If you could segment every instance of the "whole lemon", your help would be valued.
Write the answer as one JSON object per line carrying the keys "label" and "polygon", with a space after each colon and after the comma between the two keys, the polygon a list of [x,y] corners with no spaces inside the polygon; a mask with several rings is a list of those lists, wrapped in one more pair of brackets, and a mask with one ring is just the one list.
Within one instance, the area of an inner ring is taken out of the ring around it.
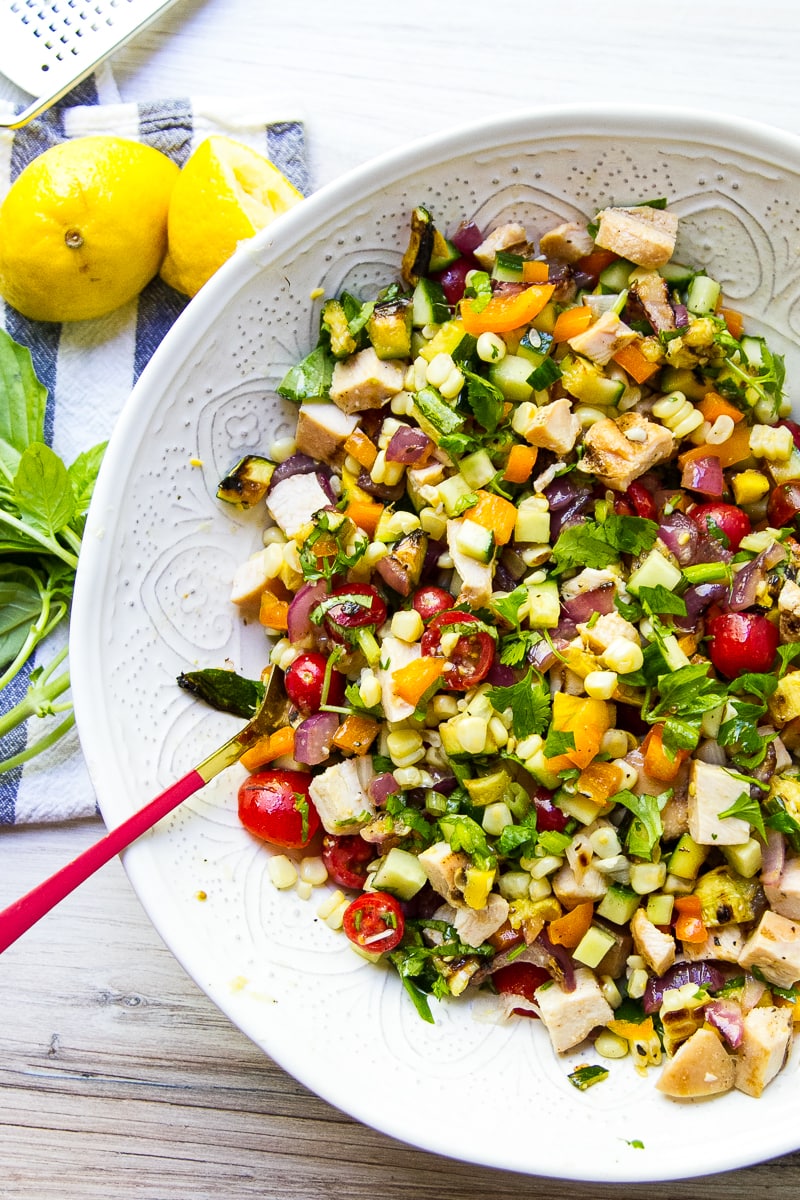
{"label": "whole lemon", "polygon": [[31,320],[66,322],[102,316],[128,302],[157,274],[166,250],[168,204],[179,169],[168,157],[151,147],[117,136],[87,136],[56,145],[35,158],[17,177],[0,208],[0,296]]}
{"label": "whole lemon", "polygon": [[181,170],[171,197],[168,222],[168,250],[160,274],[167,284],[192,297],[220,266],[231,257],[239,243],[254,236],[257,232],[302,199],[302,195],[269,159],[244,144],[221,135],[209,137],[199,145]]}

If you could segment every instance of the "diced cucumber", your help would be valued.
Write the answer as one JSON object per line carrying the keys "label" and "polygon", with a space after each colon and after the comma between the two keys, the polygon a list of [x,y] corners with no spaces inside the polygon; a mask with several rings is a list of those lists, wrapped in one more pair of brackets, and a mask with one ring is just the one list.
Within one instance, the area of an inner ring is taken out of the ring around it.
{"label": "diced cucumber", "polygon": [[617,925],[626,925],[630,920],[638,907],[641,898],[633,889],[618,883],[612,883],[596,909],[598,915]]}
{"label": "diced cucumber", "polygon": [[690,665],[690,660],[678,643],[677,639],[674,634],[667,634],[661,639],[660,648],[663,656],[670,670],[674,672]]}
{"label": "diced cucumber", "polygon": [[517,348],[517,355],[529,359],[534,367],[539,365],[549,353],[553,343],[552,334],[543,332],[531,327],[523,336]]}
{"label": "diced cucumber", "polygon": [[545,333],[552,334],[554,328],[558,313],[557,307],[555,301],[550,301],[533,320],[532,326],[535,330]]}
{"label": "diced cucumber", "polygon": [[414,394],[414,415],[421,428],[437,443],[440,436],[454,433],[460,430],[463,424],[463,419],[440,395],[435,389],[426,386]]}
{"label": "diced cucumber", "polygon": [[456,511],[462,498],[473,493],[473,489],[460,473],[446,479],[437,486],[438,499],[442,504],[447,515],[451,517],[456,515]]}
{"label": "diced cucumber", "polygon": [[562,381],[564,387],[572,396],[586,404],[604,407],[615,405],[621,397],[625,389],[624,382],[612,379],[602,374],[596,366],[584,358],[567,356],[560,364]]}
{"label": "diced cucumber", "polygon": [[737,845],[721,847],[722,852],[728,863],[737,873],[745,878],[752,878],[762,867],[762,851],[760,842],[752,837],[747,842]]}
{"label": "diced cucumber", "polygon": [[682,574],[679,568],[675,566],[662,554],[657,549],[653,549],[640,567],[632,572],[628,581],[628,590],[637,595],[640,588],[662,586],[672,592],[681,581]]}
{"label": "diced cucumber", "polygon": [[404,900],[410,900],[427,883],[427,877],[416,856],[396,847],[391,849],[382,861],[375,874],[372,882],[375,889],[388,892]]}
{"label": "diced cucumber", "polygon": [[450,316],[450,311],[445,298],[444,292],[440,284],[425,277],[421,277],[414,290],[412,301],[412,322],[414,327],[419,328],[432,324],[442,324],[448,321]]}
{"label": "diced cucumber", "polygon": [[514,537],[516,541],[543,544],[549,542],[550,536],[550,512],[541,506],[541,501],[535,498],[520,502],[518,506]]}
{"label": "diced cucumber", "polygon": [[665,926],[671,923],[674,904],[674,896],[664,893],[652,893],[647,899],[645,912],[647,917],[654,925]]}
{"label": "diced cucumber", "polygon": [[546,580],[541,583],[528,585],[528,598],[529,624],[535,628],[554,628],[558,625],[560,618],[560,600],[558,586],[555,580]]}
{"label": "diced cucumber", "polygon": [[763,338],[752,336],[743,336],[740,341],[740,346],[749,366],[757,371],[761,371],[765,369],[764,355],[765,343]]}
{"label": "diced cucumber", "polygon": [[669,874],[684,880],[694,880],[698,873],[709,852],[709,847],[695,843],[690,834],[684,833],[679,839],[668,860],[667,867]]}
{"label": "diced cucumber", "polygon": [[611,932],[596,925],[591,925],[577,946],[572,953],[574,959],[586,966],[592,968],[596,968],[608,952],[616,943],[616,939]]}
{"label": "diced cucumber", "polygon": [[501,360],[489,366],[488,375],[489,379],[502,393],[506,399],[515,403],[523,402],[530,399],[533,389],[528,381],[533,369],[530,360],[526,357],[507,353]]}
{"label": "diced cucumber", "polygon": [[473,489],[482,488],[493,479],[497,471],[487,451],[481,449],[461,459],[459,463],[459,469],[461,473]]}
{"label": "diced cucumber", "polygon": [[670,261],[658,268],[658,272],[667,282],[671,288],[682,288],[687,286],[691,281],[695,273],[692,268]]}
{"label": "diced cucumber", "polygon": [[598,281],[604,292],[620,293],[627,287],[630,274],[636,268],[633,263],[624,259],[618,259],[607,266],[599,275]]}
{"label": "diced cucumber", "polygon": [[675,391],[681,391],[689,400],[698,401],[703,399],[708,389],[707,385],[700,382],[689,369],[664,366],[661,370],[659,390],[666,394]]}
{"label": "diced cucumber", "polygon": [[454,244],[437,231],[430,259],[429,270],[433,273],[443,270],[461,257],[461,253]]}
{"label": "diced cucumber", "polygon": [[456,536],[456,548],[462,553],[482,563],[489,563],[493,557],[495,545],[495,539],[492,531],[466,517],[461,523]]}
{"label": "diced cucumber", "polygon": [[491,274],[493,279],[505,282],[521,282],[523,277],[523,260],[521,256],[502,251],[497,253]]}
{"label": "diced cucumber", "polygon": [[511,783],[510,777],[505,769],[501,769],[488,775],[464,780],[463,785],[467,791],[471,801],[474,805],[483,807],[489,804],[504,800]]}
{"label": "diced cucumber", "polygon": [[687,296],[687,307],[690,312],[696,315],[704,315],[714,311],[720,296],[720,284],[706,275],[697,275],[693,279],[688,289]]}
{"label": "diced cucumber", "polygon": [[[598,818],[599,805],[579,793],[571,794],[562,789],[556,797],[556,803],[563,812],[579,821],[585,825],[589,825]],[[526,761],[526,766],[530,770],[529,761]]]}
{"label": "diced cucumber", "polygon": [[444,321],[431,339],[422,346],[418,352],[428,363],[439,353],[453,354],[466,335],[464,327],[460,320],[454,319]]}

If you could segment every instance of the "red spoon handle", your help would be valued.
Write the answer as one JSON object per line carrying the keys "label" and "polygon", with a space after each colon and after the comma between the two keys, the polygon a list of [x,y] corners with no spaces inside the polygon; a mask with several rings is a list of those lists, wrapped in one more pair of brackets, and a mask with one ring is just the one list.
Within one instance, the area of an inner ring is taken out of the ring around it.
{"label": "red spoon handle", "polygon": [[192,770],[149,803],[103,837],[50,877],[0,912],[0,954],[6,949],[42,917],[96,871],[174,809],[185,799],[203,787],[207,781],[198,770]]}

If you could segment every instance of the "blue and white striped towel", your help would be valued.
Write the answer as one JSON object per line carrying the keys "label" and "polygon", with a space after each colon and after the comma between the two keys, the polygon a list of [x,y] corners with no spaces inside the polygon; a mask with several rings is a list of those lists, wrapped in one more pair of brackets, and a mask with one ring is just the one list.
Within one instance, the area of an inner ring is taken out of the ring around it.
{"label": "blue and white striped towel", "polygon": [[[2,324],[15,339],[30,348],[38,375],[49,391],[45,435],[68,464],[84,450],[108,438],[116,418],[136,379],[187,301],[156,278],[136,300],[104,318],[62,325],[31,322],[6,305],[0,313]],[[196,98],[122,104],[108,67],[101,67],[95,75],[77,87],[60,105],[19,131],[0,131],[0,202],[14,179],[32,159],[55,143],[79,136],[106,133],[133,138],[156,147],[182,165],[198,143],[211,134],[226,134],[266,154],[304,195],[310,190],[302,125],[297,120],[268,118],[256,105]],[[96,803],[74,729],[65,738],[21,767],[0,776],[0,825],[59,821],[95,815]],[[24,671],[0,698],[0,714],[25,694],[28,676]],[[2,758],[24,750],[28,731],[22,728],[0,743]],[[54,635],[40,656],[46,663],[62,645]]]}

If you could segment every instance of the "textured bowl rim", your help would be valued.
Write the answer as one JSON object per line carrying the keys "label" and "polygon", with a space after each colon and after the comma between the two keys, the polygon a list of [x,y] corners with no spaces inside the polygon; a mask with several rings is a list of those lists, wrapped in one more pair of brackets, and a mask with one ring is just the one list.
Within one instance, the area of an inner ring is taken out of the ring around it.
{"label": "textured bowl rim", "polygon": [[[168,332],[132,390],[115,425],[88,518],[77,577],[71,627],[73,693],[79,737],[104,818],[111,824],[121,817],[110,798],[101,796],[107,747],[98,745],[92,731],[93,669],[90,651],[97,633],[92,603],[93,581],[103,565],[105,519],[116,509],[116,479],[124,473],[128,446],[140,438],[141,410],[149,410],[162,393],[161,377],[168,376],[213,323],[215,316],[255,275],[279,262],[282,249],[294,246],[355,195],[369,195],[386,190],[409,174],[462,154],[488,152],[500,145],[555,135],[657,140],[665,146],[674,141],[696,142],[699,149],[735,151],[800,172],[800,137],[762,122],[670,106],[647,106],[632,112],[620,106],[574,104],[522,109],[446,129],[378,156],[326,184],[242,247],[194,298]],[[706,1160],[685,1169],[677,1152],[668,1168],[648,1169],[646,1155],[635,1156],[615,1174],[600,1174],[578,1155],[547,1177],[585,1182],[638,1183],[683,1179],[750,1165],[797,1149],[800,1141],[759,1126],[759,1150],[755,1156],[744,1137],[710,1149]],[[351,1090],[330,1081],[322,1088],[318,1078],[310,1079],[306,1061],[289,1047],[268,1046],[244,1028],[243,1031],[293,1076],[334,1106],[386,1135],[436,1154],[499,1169],[539,1175],[535,1167],[499,1154],[493,1160],[442,1144],[434,1130],[424,1139],[388,1121],[377,1122],[369,1095],[355,1102]],[[152,872],[146,837],[122,854],[124,868],[155,929],[190,976],[237,1027],[243,1029],[231,1012],[230,996],[206,976],[201,948],[181,945],[179,916],[162,907],[166,894]]]}

